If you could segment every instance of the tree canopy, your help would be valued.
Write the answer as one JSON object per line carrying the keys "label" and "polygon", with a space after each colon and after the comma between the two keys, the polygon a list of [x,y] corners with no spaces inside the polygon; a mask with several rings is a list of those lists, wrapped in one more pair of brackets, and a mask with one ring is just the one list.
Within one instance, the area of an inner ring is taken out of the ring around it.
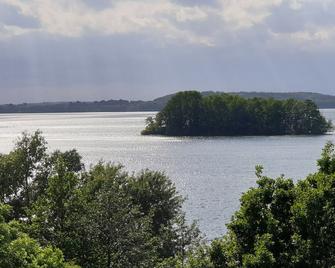
{"label": "tree canopy", "polygon": [[64,262],[63,253],[58,249],[52,246],[43,247],[34,239],[33,239],[27,234],[22,231],[24,228],[19,222],[14,220],[10,221],[8,220],[11,208],[7,205],[0,204],[0,268],[47,268],[75,268],[79,266]]}
{"label": "tree canopy", "polygon": [[227,227],[228,231],[224,236],[209,243],[204,243],[195,224],[188,224],[181,209],[183,199],[178,193],[173,183],[164,173],[145,170],[136,174],[129,174],[119,165],[101,162],[86,170],[78,153],[74,150],[63,152],[58,151],[49,153],[47,149],[47,143],[39,131],[32,134],[24,133],[18,140],[12,152],[0,156],[0,268],[39,268],[104,267],[211,268],[238,267],[335,267],[335,144],[328,142],[322,152],[321,157],[317,162],[319,170],[296,183],[282,176],[275,179],[265,176],[261,166],[256,166],[257,185],[242,195],[240,207],[235,213]]}
{"label": "tree canopy", "polygon": [[315,104],[309,100],[304,101],[291,99],[285,100],[266,99],[258,98],[246,99],[236,95],[220,94],[205,96],[196,91],[178,92],[154,118],[148,117],[146,127],[141,134],[154,134],[178,136],[214,136],[237,135],[294,135],[323,134],[332,128],[331,123],[323,117]]}
{"label": "tree canopy", "polygon": [[195,225],[186,223],[184,214],[181,210],[183,199],[177,192],[175,186],[164,173],[145,170],[137,174],[129,174],[119,165],[101,162],[86,170],[81,161],[81,157],[76,150],[48,152],[46,141],[39,131],[32,134],[25,133],[18,139],[13,150],[7,154],[0,155],[0,267],[54,268],[72,267],[69,262],[85,267],[158,267],[179,256],[186,258],[185,253],[187,249],[199,243],[201,239],[198,229]]}
{"label": "tree canopy", "polygon": [[212,268],[237,267],[335,267],[335,171],[334,167],[335,159],[335,145],[329,142],[325,147],[318,162],[319,171],[296,183],[283,177],[273,179],[263,175],[262,167],[258,166],[255,171],[258,178],[256,187],[250,189],[242,195],[240,208],[233,216],[231,222],[227,225],[228,231],[224,237],[214,240],[210,245],[196,249],[189,255],[188,260],[184,267],[193,268],[207,267]]}

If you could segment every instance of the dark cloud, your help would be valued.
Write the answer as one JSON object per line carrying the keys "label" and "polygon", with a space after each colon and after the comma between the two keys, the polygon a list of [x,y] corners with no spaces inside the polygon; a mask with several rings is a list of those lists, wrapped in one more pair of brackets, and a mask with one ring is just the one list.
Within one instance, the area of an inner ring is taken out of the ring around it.
{"label": "dark cloud", "polygon": [[265,20],[265,24],[269,27],[275,32],[284,33],[288,33],[302,31],[311,26],[316,26],[327,27],[335,25],[335,3],[330,6],[326,7],[315,1],[311,1],[306,3],[302,6],[296,9],[294,9],[286,2],[272,10],[272,14]]}
{"label": "dark cloud", "polygon": [[18,10],[12,6],[7,5],[2,3],[0,3],[0,23],[7,25],[11,25],[16,26],[23,28],[37,28],[41,25],[40,24],[38,20],[32,17],[25,16],[21,14],[20,14]]}

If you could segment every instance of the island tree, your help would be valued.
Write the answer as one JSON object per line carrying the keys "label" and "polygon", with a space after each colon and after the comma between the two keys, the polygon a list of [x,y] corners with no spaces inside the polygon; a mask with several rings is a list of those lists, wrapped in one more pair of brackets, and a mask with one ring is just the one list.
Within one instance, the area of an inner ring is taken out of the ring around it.
{"label": "island tree", "polygon": [[259,98],[246,99],[237,95],[221,94],[217,94],[206,96],[202,96],[199,92],[193,91],[178,92],[154,118],[151,117],[147,119],[147,126],[142,132],[143,135],[156,134],[174,136],[214,136],[237,135],[299,135],[324,134],[332,128],[331,122],[326,120],[321,114],[316,105],[310,100],[303,101],[290,99],[286,100],[265,99]]}

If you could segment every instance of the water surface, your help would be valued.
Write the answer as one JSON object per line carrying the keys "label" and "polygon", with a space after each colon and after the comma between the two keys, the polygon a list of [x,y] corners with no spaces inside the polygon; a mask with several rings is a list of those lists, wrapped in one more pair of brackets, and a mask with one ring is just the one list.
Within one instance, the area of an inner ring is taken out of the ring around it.
{"label": "water surface", "polygon": [[[254,166],[261,163],[264,167],[266,176],[278,176],[283,174],[296,180],[303,178],[308,174],[316,170],[316,160],[319,156],[322,148],[327,140],[335,141],[333,134],[318,136],[285,136],[235,137],[178,138],[153,136],[141,136],[140,132],[144,127],[144,119],[153,113],[80,113],[58,114],[0,114],[0,152],[5,153],[12,149],[14,139],[23,131],[42,130],[48,141],[50,148],[64,150],[75,148],[82,154],[87,165],[95,163],[101,159],[123,164],[130,171],[138,171],[145,168],[164,171],[168,174],[175,183],[180,193],[188,198],[184,207],[189,219],[198,220],[201,229],[209,239],[222,235],[226,230],[225,225],[239,205],[239,199],[242,193],[255,184]],[[335,110],[322,110],[326,117],[335,121]]]}

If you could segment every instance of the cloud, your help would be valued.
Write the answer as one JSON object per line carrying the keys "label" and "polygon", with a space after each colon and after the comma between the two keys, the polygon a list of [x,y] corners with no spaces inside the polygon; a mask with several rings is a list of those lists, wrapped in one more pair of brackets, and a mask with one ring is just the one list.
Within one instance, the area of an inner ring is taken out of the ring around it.
{"label": "cloud", "polygon": [[15,7],[4,4],[0,2],[0,15],[1,23],[5,24],[6,25],[12,25],[23,28],[36,28],[40,26],[38,20],[35,19],[29,16],[28,17],[21,14],[19,12]]}
{"label": "cloud", "polygon": [[168,39],[183,39],[188,42],[207,45],[211,45],[210,37],[200,36],[196,33],[183,28],[180,24],[191,21],[200,21],[206,19],[207,13],[197,6],[192,7],[179,5],[166,0],[144,1],[116,1],[112,4],[108,5],[108,1],[104,1],[105,8],[99,9],[92,8],[92,5],[79,0],[68,1],[62,0],[57,1],[47,0],[33,0],[28,2],[19,0],[1,0],[8,5],[17,8],[22,15],[31,17],[37,19],[40,23],[42,31],[49,34],[62,35],[68,37],[78,37],[89,34],[99,34],[103,35],[140,33],[156,35],[160,35]]}
{"label": "cloud", "polygon": [[272,38],[269,42],[272,47],[276,47],[280,44],[281,49],[292,47],[298,48],[301,50],[318,52],[317,51],[323,52],[330,51],[335,51],[335,26],[331,27],[308,27],[307,29],[299,31],[279,33],[273,32],[272,34]]}
{"label": "cloud", "polygon": [[[87,35],[103,35],[140,34],[146,37],[150,37],[160,42],[181,41],[187,43],[208,46],[218,45],[232,41],[246,42],[245,37],[250,37],[254,32],[257,36],[261,30],[269,39],[280,40],[279,35],[285,36],[295,44],[297,39],[305,42],[309,42],[319,38],[326,40],[329,26],[335,24],[334,15],[335,3],[331,0],[322,0],[318,1],[310,0],[229,0],[192,1],[188,0],[144,0],[140,1],[130,0],[96,0],[74,0],[70,1],[64,0],[32,0],[28,1],[20,0],[0,0],[1,8],[10,10],[13,18],[9,19],[11,15],[0,13],[0,21],[5,29],[10,26],[11,30],[3,30],[5,36],[24,34],[37,30],[47,34],[75,38]],[[11,20],[27,22],[13,25],[9,22]],[[27,27],[29,19],[34,26]],[[27,28],[20,32],[19,28]],[[321,29],[316,32],[313,28]],[[286,34],[279,33],[286,30]],[[321,30],[324,26],[327,30]]]}
{"label": "cloud", "polygon": [[13,25],[9,25],[1,24],[0,22],[0,41],[6,39],[13,37],[22,35],[28,33],[30,33],[34,30],[32,29],[23,28]]}
{"label": "cloud", "polygon": [[66,99],[71,98],[91,99],[117,97],[150,98],[177,90],[194,88],[208,90],[299,90],[330,90],[335,83],[332,72],[335,67],[333,60],[335,52],[335,0],[134,0],[0,0],[0,90],[2,94],[2,102],[13,100],[16,96],[22,100]]}
{"label": "cloud", "polygon": [[266,19],[265,24],[267,25],[269,34],[267,42],[276,48],[286,49],[290,46],[299,49],[315,51],[328,50],[335,50],[335,2],[331,0],[322,0],[318,1],[310,0],[286,0],[280,7],[274,10],[271,16]]}
{"label": "cloud", "polygon": [[282,0],[256,0],[252,1],[248,0],[221,0],[222,14],[223,19],[226,23],[230,24],[233,29],[248,28],[260,23],[264,21],[264,19],[272,14],[272,8],[279,6],[282,2]]}

